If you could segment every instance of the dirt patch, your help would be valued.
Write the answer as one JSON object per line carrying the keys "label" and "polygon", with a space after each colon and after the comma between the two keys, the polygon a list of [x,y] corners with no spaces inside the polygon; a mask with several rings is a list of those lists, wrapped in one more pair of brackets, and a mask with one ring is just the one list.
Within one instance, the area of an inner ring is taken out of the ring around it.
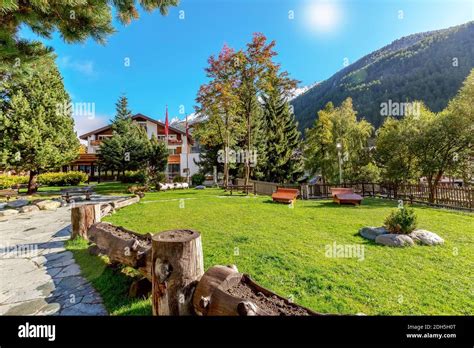
{"label": "dirt patch", "polygon": [[227,290],[226,292],[231,295],[240,298],[251,301],[252,302],[263,311],[269,315],[274,316],[307,316],[312,315],[307,310],[289,302],[275,295],[268,296],[252,288],[247,284],[241,282],[234,287]]}

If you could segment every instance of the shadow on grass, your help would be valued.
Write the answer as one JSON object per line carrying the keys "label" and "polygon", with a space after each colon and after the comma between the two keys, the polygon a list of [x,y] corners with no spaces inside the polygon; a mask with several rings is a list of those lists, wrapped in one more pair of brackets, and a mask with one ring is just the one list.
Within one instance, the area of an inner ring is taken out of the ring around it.
{"label": "shadow on grass", "polygon": [[318,204],[310,205],[306,205],[302,208],[323,208],[338,209],[342,209],[347,207],[351,207],[355,209],[365,208],[396,207],[397,201],[373,200],[369,200],[365,199],[361,205],[345,204],[340,205],[331,201],[327,200],[314,200],[312,201]]}
{"label": "shadow on grass", "polygon": [[87,249],[88,246],[85,240],[78,238],[76,240],[68,241],[66,245],[68,250],[72,252],[76,261],[80,266],[82,275],[88,280],[102,297],[103,303],[107,310],[112,315],[152,315],[151,302],[147,299],[141,299],[131,298],[127,295],[132,282],[140,278],[136,271],[130,268],[124,267],[119,267],[115,268],[111,267],[103,257],[91,255]]}

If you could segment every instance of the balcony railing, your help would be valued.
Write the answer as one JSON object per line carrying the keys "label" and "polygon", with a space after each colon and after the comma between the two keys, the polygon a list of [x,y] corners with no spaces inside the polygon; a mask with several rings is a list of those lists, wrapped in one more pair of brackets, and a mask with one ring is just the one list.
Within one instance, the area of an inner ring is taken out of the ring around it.
{"label": "balcony railing", "polygon": [[91,146],[99,146],[101,144],[101,140],[91,140],[90,143]]}

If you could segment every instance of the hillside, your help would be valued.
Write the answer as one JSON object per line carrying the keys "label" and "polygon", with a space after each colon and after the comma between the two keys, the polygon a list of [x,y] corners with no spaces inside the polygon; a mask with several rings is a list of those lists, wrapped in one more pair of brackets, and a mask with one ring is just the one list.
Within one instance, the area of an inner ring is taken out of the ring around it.
{"label": "hillside", "polygon": [[[380,103],[385,102],[404,102],[418,100],[422,100],[434,111],[440,111],[456,93],[469,72],[474,66],[474,21],[462,25],[446,29],[416,34],[401,38],[382,48],[367,55],[338,72],[330,78],[318,84],[291,101],[301,131],[312,126],[318,112],[327,102],[331,101],[338,106],[345,98],[352,97],[359,118],[365,118],[378,128],[383,122],[385,117],[380,115]],[[455,57],[458,65],[454,66]]]}

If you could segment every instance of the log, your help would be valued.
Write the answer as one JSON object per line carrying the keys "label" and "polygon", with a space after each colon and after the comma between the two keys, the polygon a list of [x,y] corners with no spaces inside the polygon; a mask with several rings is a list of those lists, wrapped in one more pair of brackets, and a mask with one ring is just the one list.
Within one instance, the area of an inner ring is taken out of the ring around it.
{"label": "log", "polygon": [[140,201],[140,197],[137,195],[136,195],[129,198],[127,198],[116,201],[110,203],[115,210],[117,210],[126,206],[137,203]]}
{"label": "log", "polygon": [[78,236],[88,240],[87,232],[92,224],[97,223],[101,221],[101,211],[100,204],[88,204],[79,206],[71,208],[71,222],[72,228],[71,239],[74,239]]}
{"label": "log", "polygon": [[193,298],[193,305],[196,315],[208,315],[210,300],[212,295],[217,288],[222,284],[223,287],[229,287],[240,281],[242,274],[240,274],[235,266],[222,266],[218,265],[210,268],[204,275],[199,282],[195,290]]}
{"label": "log", "polygon": [[202,277],[195,291],[193,298],[193,304],[197,315],[213,316],[287,316],[317,315],[319,314],[307,308],[297,305],[282,297],[262,287],[253,281],[248,275],[240,273],[228,266],[213,266]]}
{"label": "log", "polygon": [[151,239],[150,235],[142,235],[132,231],[127,230],[122,227],[117,227],[107,223],[98,223],[92,225],[88,231],[88,236],[89,240],[96,244],[103,254],[107,255],[112,263],[120,263],[124,265],[138,269],[142,274],[151,281]]}
{"label": "log", "polygon": [[202,247],[200,233],[193,230],[170,230],[152,236],[152,297],[153,315],[190,315],[194,314],[193,305],[193,294],[197,283],[204,272]]}
{"label": "log", "polygon": [[101,207],[101,216],[103,217],[108,215],[113,212],[114,209],[112,205],[107,203],[108,204],[102,204]]}

